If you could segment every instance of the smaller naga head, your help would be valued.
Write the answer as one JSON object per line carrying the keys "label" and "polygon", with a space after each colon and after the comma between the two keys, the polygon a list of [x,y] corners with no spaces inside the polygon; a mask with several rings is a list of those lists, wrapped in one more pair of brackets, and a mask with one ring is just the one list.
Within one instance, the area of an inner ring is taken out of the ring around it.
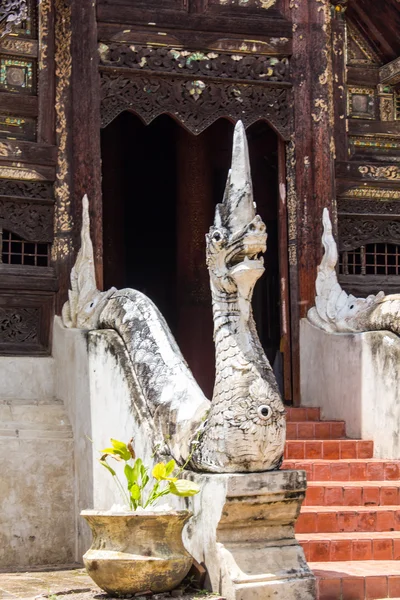
{"label": "smaller naga head", "polygon": [[266,251],[267,234],[265,225],[260,216],[256,214],[256,207],[254,203],[247,140],[243,124],[240,120],[235,127],[233,143],[232,162],[227,181],[223,202],[217,205],[214,223],[206,237],[207,251],[207,263],[210,273],[212,286],[216,292],[224,292],[232,295],[238,291],[239,295],[247,300],[251,299],[254,286],[264,271],[264,262],[262,254]]}
{"label": "smaller naga head", "polygon": [[89,202],[86,193],[82,201],[82,213],[81,246],[74,266],[72,269],[70,278],[71,282],[71,288],[68,293],[69,300],[64,305],[62,311],[62,318],[64,326],[68,328],[88,329],[95,329],[98,327],[99,317],[106,303],[111,295],[115,292],[115,287],[103,293],[97,289],[94,264],[94,258],[93,247],[90,235]]}
{"label": "smaller naga head", "polygon": [[315,306],[310,309],[307,316],[309,321],[314,325],[328,332],[334,333],[359,332],[368,330],[370,315],[376,306],[384,299],[385,295],[382,291],[376,295],[371,295],[366,298],[358,298],[345,292],[340,285],[337,277],[336,268],[338,257],[337,245],[333,235],[331,222],[328,209],[326,207],[323,211],[323,232],[322,241],[324,248],[324,255],[320,264],[316,281],[316,291]]}

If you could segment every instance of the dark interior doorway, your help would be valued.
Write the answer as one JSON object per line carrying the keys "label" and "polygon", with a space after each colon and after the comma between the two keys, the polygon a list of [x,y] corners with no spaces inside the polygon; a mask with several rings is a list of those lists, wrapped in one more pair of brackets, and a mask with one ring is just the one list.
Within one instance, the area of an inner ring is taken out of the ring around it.
{"label": "dark interior doorway", "polygon": [[[214,379],[214,348],[212,338],[211,298],[205,261],[205,235],[212,222],[216,203],[221,202],[231,158],[233,124],[222,118],[197,137],[191,134],[165,114],[146,126],[132,113],[124,112],[102,131],[104,272],[104,287],[131,287],[142,291],[153,300],[165,317],[198,382],[211,399]],[[256,287],[254,297],[254,312],[263,346],[280,379],[280,317],[278,211],[278,137],[267,124],[259,121],[247,130],[255,198],[258,210],[268,229],[268,248],[265,260],[266,272]]]}

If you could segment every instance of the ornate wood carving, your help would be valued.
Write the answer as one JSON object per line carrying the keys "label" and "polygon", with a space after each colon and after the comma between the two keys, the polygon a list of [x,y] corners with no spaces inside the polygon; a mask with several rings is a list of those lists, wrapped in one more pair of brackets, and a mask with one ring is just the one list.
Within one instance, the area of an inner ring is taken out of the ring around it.
{"label": "ornate wood carving", "polygon": [[338,211],[339,215],[343,213],[354,214],[365,214],[389,215],[400,216],[400,202],[381,201],[377,200],[363,199],[338,199]]}
{"label": "ornate wood carving", "polygon": [[137,71],[153,71],[179,74],[194,77],[217,77],[226,79],[283,82],[289,82],[289,60],[285,58],[280,58],[263,55],[234,54],[211,52],[190,51],[172,48],[119,44],[114,43],[110,45],[100,44],[99,51],[101,64],[119,68],[125,67]]}
{"label": "ornate wood carving", "polygon": [[394,85],[400,83],[400,57],[382,67],[381,67],[379,72],[380,78],[381,83]]}
{"label": "ornate wood carving", "polygon": [[196,134],[201,132],[220,117],[229,117],[235,120],[242,119],[246,127],[260,119],[265,119],[286,139],[290,137],[291,119],[291,92],[289,88],[266,84],[252,85],[231,82],[203,80],[188,80],[178,77],[140,76],[127,76],[102,71],[101,76],[101,97],[102,127],[106,126],[124,110],[131,110],[137,113],[147,124],[163,113],[167,113],[182,122],[189,131]]}
{"label": "ornate wood carving", "polygon": [[52,204],[42,204],[34,202],[22,202],[16,199],[0,198],[0,227],[7,229],[20,236],[28,241],[49,242],[53,241],[53,214],[54,210]]}
{"label": "ornate wood carving", "polygon": [[53,187],[51,183],[45,182],[31,182],[15,181],[4,179],[0,179],[0,196],[15,196],[23,198],[28,198],[53,199]]}
{"label": "ornate wood carving", "polygon": [[388,218],[379,219],[375,218],[345,217],[343,216],[339,218],[338,226],[339,238],[339,246],[340,250],[350,250],[369,243],[377,243],[381,242],[392,243],[400,243],[400,220],[386,219]]}
{"label": "ornate wood carving", "polygon": [[12,344],[37,343],[39,338],[39,320],[40,312],[39,308],[6,308],[0,307],[0,349],[2,344]]}
{"label": "ornate wood carving", "polygon": [[[49,292],[21,291],[17,294],[7,291],[0,291],[0,354],[18,354],[22,355],[41,354],[49,354],[51,323],[53,312],[53,293]],[[3,266],[1,278],[5,285],[10,278],[7,272],[13,269]],[[25,271],[34,272],[41,271],[41,269],[18,267]]]}
{"label": "ornate wood carving", "polygon": [[2,0],[0,7],[0,38],[12,32],[14,28],[19,26],[28,16],[28,7],[27,0]]}

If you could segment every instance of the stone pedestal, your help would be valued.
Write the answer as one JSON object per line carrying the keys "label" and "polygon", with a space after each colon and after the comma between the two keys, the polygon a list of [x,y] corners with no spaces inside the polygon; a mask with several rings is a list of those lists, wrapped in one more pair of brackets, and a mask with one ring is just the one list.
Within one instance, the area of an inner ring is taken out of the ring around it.
{"label": "stone pedestal", "polygon": [[186,500],[185,503],[195,514],[187,526],[184,537],[185,546],[198,562],[206,567],[208,574],[208,585],[215,592],[220,594],[228,600],[267,600],[271,599],[298,600],[311,600],[316,598],[314,576],[308,566],[302,549],[294,535],[294,525],[299,513],[306,489],[306,479],[304,471],[287,471],[283,470],[265,473],[222,475],[190,474],[185,476],[199,483],[201,491],[198,495]]}

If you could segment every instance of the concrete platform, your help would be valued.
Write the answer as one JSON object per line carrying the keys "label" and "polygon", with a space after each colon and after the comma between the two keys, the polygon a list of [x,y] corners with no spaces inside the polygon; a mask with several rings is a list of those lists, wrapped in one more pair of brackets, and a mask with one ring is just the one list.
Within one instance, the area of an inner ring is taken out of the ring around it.
{"label": "concrete platform", "polygon": [[[0,572],[0,600],[118,600],[108,595],[95,585],[84,569],[79,566],[71,565],[63,568],[44,570],[32,570],[28,572]],[[171,600],[176,597],[182,600],[223,600],[220,596],[202,590],[196,591],[183,586],[169,593],[141,596],[137,596],[135,600]]]}

